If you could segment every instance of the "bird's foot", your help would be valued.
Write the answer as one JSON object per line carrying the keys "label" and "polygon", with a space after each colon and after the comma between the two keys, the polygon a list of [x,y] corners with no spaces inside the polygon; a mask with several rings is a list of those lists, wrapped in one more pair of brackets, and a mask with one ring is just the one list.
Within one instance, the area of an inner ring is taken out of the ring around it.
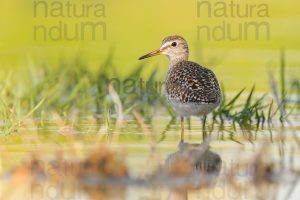
{"label": "bird's foot", "polygon": [[187,144],[183,141],[185,140],[180,140],[179,144],[178,145],[179,150],[184,150],[185,144]]}

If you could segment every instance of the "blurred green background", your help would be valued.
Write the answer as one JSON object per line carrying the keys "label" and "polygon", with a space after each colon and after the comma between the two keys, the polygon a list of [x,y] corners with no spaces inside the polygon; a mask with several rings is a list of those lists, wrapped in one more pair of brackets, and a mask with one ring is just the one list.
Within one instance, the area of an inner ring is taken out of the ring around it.
{"label": "blurred green background", "polygon": [[[223,2],[229,15],[231,11],[230,3],[236,4],[235,8],[232,12],[236,15],[238,4],[241,13],[245,13],[253,4],[252,17],[249,12],[247,17],[226,17],[208,16],[208,7],[202,6],[198,16],[199,3],[205,1],[153,0],[149,1],[129,0],[125,1],[117,0],[111,1],[105,0],[65,1],[40,1],[47,4],[49,15],[45,17],[44,5],[34,6],[39,1],[27,0],[0,0],[0,64],[1,70],[0,75],[2,79],[12,74],[21,79],[32,66],[38,67],[44,64],[54,67],[64,67],[58,64],[62,61],[71,62],[78,57],[86,64],[90,70],[97,70],[110,53],[114,51],[113,63],[120,73],[126,75],[136,68],[142,62],[147,63],[143,72],[145,76],[157,66],[159,70],[158,79],[163,80],[168,67],[167,59],[162,56],[143,61],[138,61],[138,57],[159,47],[162,40],[165,36],[176,34],[181,35],[188,41],[190,48],[190,59],[214,70],[221,82],[230,90],[238,90],[244,87],[250,87],[255,83],[258,90],[263,91],[268,90],[268,69],[276,69],[279,64],[279,48],[285,48],[289,76],[295,76],[299,75],[300,29],[300,2],[295,0],[258,0],[246,1],[242,0],[228,1],[209,1],[212,11]],[[95,40],[88,37],[82,40],[67,41],[63,37],[56,41],[43,39],[41,33],[36,40],[33,35],[35,26],[42,25],[47,29],[58,25],[59,21],[67,26],[67,30],[74,34],[74,26],[87,22],[101,22],[106,25],[106,39],[103,39],[103,32],[97,31]],[[224,22],[232,27],[231,34],[239,34],[238,25],[250,22],[260,23],[265,21],[269,26],[269,39],[266,39],[264,29],[260,34],[260,38],[256,40],[254,32],[249,32],[249,38],[233,41],[227,38],[219,41],[207,39],[204,34],[198,35],[197,26],[208,26],[212,29]],[[66,16],[66,3],[72,4],[72,8],[82,13],[82,6],[92,5],[88,16],[80,17]],[[59,13],[58,2],[63,4],[64,17],[56,17],[50,16],[51,9],[58,9],[53,12]],[[268,16],[261,17],[256,14],[261,3],[267,7]],[[102,8],[102,16],[96,16],[93,11]],[[95,9],[96,4],[102,4]]]}

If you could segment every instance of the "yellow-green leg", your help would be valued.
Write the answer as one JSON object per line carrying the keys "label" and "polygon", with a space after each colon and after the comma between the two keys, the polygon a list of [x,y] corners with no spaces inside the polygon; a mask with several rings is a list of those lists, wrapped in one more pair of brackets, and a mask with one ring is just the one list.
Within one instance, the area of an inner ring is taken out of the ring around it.
{"label": "yellow-green leg", "polygon": [[202,131],[203,135],[203,139],[204,141],[207,137],[206,128],[206,116],[207,115],[203,116],[202,121],[202,130],[203,132]]}
{"label": "yellow-green leg", "polygon": [[184,140],[184,117],[179,118],[181,119],[181,136],[180,139],[181,137],[181,142],[185,141]]}

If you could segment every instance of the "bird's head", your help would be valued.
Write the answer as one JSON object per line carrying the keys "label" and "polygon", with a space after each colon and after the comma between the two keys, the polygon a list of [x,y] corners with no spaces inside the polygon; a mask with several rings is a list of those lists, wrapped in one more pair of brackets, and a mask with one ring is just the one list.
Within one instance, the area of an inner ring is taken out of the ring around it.
{"label": "bird's head", "polygon": [[187,43],[183,37],[176,35],[172,36],[169,36],[167,37],[163,40],[161,45],[160,48],[145,55],[139,58],[139,60],[141,60],[150,57],[162,54],[167,55],[167,56],[171,62],[171,63],[175,63],[183,60],[187,60],[188,58],[189,51]]}

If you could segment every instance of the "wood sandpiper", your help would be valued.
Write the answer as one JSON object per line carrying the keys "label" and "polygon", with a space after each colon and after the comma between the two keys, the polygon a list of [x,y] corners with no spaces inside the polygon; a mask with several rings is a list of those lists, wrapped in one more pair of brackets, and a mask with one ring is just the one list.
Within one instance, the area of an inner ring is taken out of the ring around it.
{"label": "wood sandpiper", "polygon": [[166,95],[167,99],[175,109],[180,116],[181,122],[181,142],[184,142],[184,117],[195,116],[199,116],[203,117],[203,136],[205,140],[205,126],[206,116],[216,108],[220,103],[222,99],[221,92],[217,79],[213,72],[209,69],[205,68],[194,62],[188,61],[189,50],[187,42],[183,37],[175,35],[176,36],[169,36],[164,39],[159,49],[143,56],[138,59],[140,60],[157,55],[163,54],[167,56],[170,62],[166,80]]}

